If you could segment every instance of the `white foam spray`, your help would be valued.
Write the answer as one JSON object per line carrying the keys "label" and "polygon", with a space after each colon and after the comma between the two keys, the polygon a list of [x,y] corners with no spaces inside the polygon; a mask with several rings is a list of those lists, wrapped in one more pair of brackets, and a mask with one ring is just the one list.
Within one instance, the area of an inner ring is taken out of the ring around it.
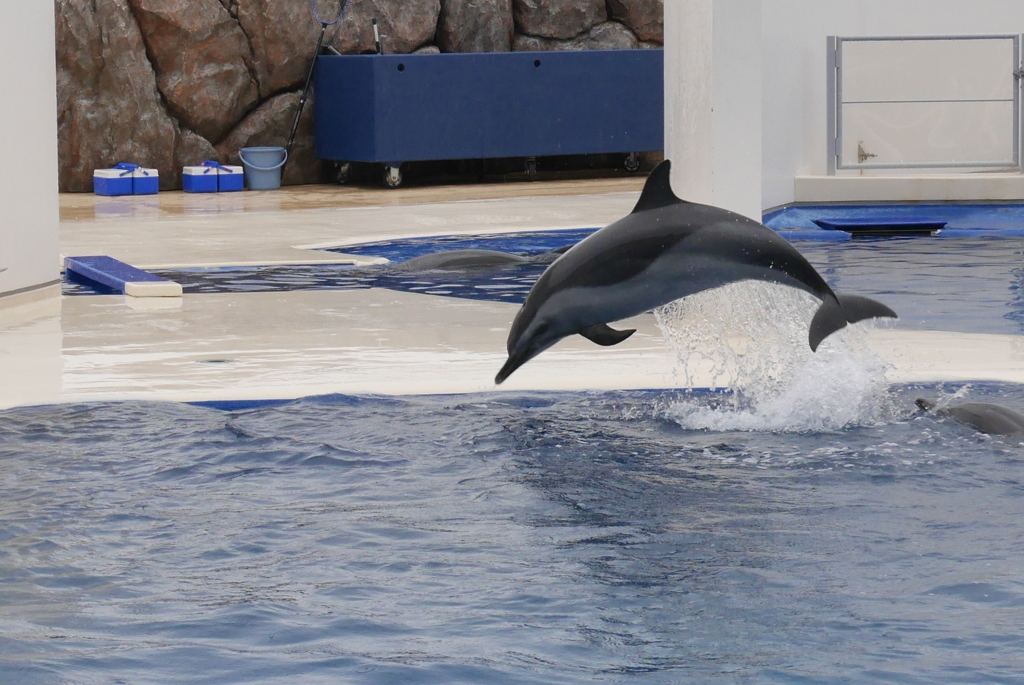
{"label": "white foam spray", "polygon": [[965,384],[952,393],[947,393],[944,389],[940,388],[940,393],[935,399],[935,410],[944,409],[955,402],[966,398],[974,387],[970,384]]}
{"label": "white foam spray", "polygon": [[729,389],[727,402],[710,403],[699,395],[688,396],[666,409],[666,416],[691,429],[774,431],[833,431],[854,425],[873,425],[893,415],[894,409],[885,378],[886,363],[867,349],[867,330],[874,324],[865,321],[848,327],[826,338],[814,353],[807,343],[809,324],[821,301],[793,288],[754,281],[744,281],[694,295],[654,310],[658,324],[678,358],[676,373],[683,388]]}

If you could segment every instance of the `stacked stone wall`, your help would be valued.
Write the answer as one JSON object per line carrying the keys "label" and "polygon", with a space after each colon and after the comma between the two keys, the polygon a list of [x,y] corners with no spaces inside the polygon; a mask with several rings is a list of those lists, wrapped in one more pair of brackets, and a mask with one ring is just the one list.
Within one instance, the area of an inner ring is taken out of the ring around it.
{"label": "stacked stone wall", "polygon": [[[181,167],[210,159],[236,164],[239,147],[285,144],[321,26],[312,16],[310,0],[55,0],[60,184],[62,191],[87,191],[92,189],[92,170],[127,161],[158,168],[163,188],[180,188]],[[661,47],[663,0],[352,0],[343,19],[328,30],[327,43],[344,55],[374,52],[372,19],[381,27],[386,52],[490,52],[520,50],[571,50]],[[311,101],[305,109],[284,181],[288,184],[319,182],[324,174],[314,154]],[[331,2],[321,1],[320,11],[328,15]]]}

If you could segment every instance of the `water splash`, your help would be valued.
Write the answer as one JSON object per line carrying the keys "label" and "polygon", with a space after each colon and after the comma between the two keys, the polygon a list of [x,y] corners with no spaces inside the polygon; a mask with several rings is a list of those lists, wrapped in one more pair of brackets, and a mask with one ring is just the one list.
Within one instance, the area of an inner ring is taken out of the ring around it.
{"label": "water splash", "polygon": [[873,325],[870,321],[850,326],[828,337],[813,353],[807,342],[809,324],[821,301],[793,288],[747,280],[676,301],[655,310],[656,321],[677,355],[680,386],[686,388],[705,387],[729,389],[728,402],[709,402],[694,395],[668,407],[664,415],[689,429],[785,431],[833,431],[854,425],[871,425],[890,418],[895,412],[885,378],[886,362],[869,351],[867,330]]}
{"label": "water splash", "polygon": [[965,399],[970,393],[973,388],[972,384],[964,384],[956,390],[952,392],[947,392],[941,385],[938,389],[939,393],[934,401],[936,410],[943,409],[957,401]]}

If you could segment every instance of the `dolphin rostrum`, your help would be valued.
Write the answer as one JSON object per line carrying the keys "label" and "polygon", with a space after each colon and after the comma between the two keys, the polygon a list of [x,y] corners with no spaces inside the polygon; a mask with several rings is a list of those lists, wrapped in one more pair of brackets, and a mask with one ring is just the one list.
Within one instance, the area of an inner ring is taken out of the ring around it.
{"label": "dolphin rostrum", "polygon": [[676,197],[670,186],[670,163],[665,159],[651,173],[633,212],[580,241],[549,266],[532,288],[512,324],[507,343],[508,359],[494,380],[500,384],[519,367],[563,338],[577,333],[598,344],[608,346],[622,342],[636,331],[611,329],[608,323],[627,318],[687,296],[742,280],[756,280],[785,285],[806,291],[823,300],[809,328],[809,345],[814,351],[825,337],[849,324],[869,318],[897,316],[888,306],[864,297],[835,294],[807,260],[787,241],[762,224],[721,208],[687,202]]}
{"label": "dolphin rostrum", "polygon": [[999,435],[1012,435],[1024,433],[1024,414],[1009,408],[997,404],[976,402],[969,402],[939,407],[933,402],[923,398],[918,398],[915,403],[921,410],[932,411],[939,416],[950,417],[961,423],[968,425],[983,433]]}

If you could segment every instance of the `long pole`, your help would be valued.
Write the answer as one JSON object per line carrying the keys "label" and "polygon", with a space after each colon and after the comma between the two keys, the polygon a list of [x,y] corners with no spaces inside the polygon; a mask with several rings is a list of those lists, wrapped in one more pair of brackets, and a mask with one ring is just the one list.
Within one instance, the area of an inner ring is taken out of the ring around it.
{"label": "long pole", "polygon": [[286,148],[287,154],[286,163],[290,158],[301,116],[303,112],[305,104],[308,98],[308,94],[317,60],[321,51],[326,31],[329,25],[327,22],[321,22],[322,28],[305,81],[291,129]]}

